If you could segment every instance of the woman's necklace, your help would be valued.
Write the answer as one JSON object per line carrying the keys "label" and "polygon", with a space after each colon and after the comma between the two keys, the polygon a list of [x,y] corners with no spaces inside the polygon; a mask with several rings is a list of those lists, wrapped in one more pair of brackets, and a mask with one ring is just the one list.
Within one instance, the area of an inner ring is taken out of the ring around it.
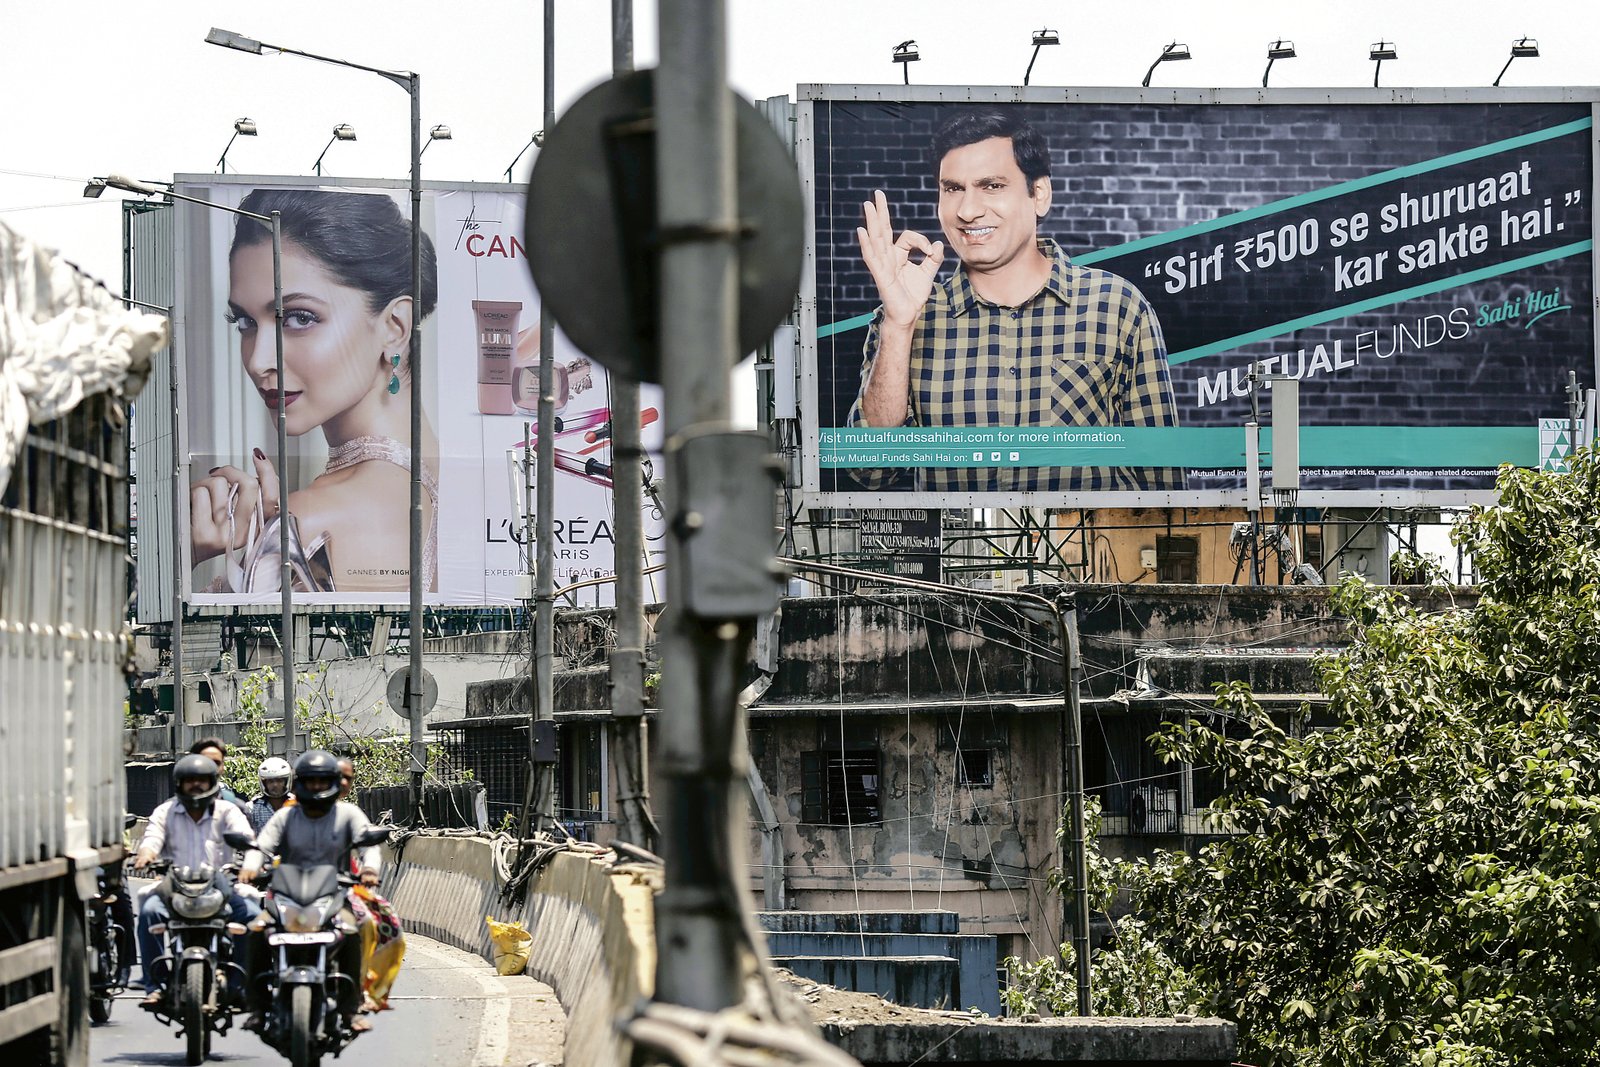
{"label": "woman's necklace", "polygon": [[382,435],[360,435],[331,448],[324,473],[332,474],[370,460],[383,460],[403,466],[409,467],[409,460],[401,443],[394,438]]}

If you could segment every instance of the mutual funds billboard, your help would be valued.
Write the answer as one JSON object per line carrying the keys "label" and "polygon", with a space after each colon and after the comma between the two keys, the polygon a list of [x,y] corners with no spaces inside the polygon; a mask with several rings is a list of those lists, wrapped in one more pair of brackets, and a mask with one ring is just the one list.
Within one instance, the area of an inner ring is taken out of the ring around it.
{"label": "mutual funds billboard", "polygon": [[[1569,371],[1583,388],[1595,385],[1594,90],[1205,91],[1055,90],[1004,90],[812,87],[800,105],[801,158],[814,190],[814,250],[805,298],[805,488],[840,506],[1243,502],[1244,424],[1252,412],[1250,370],[1300,380],[1302,503],[1444,503],[1484,498],[1499,463],[1537,466],[1566,428]],[[1024,176],[1018,142],[1032,147],[1048,177]],[[1253,398],[1267,424],[1270,381]]]}
{"label": "mutual funds billboard", "polygon": [[[184,194],[282,219],[284,380],[278,381],[273,315],[273,256],[268,228],[225,211],[178,204],[179,334],[188,495],[182,558],[193,604],[278,604],[282,564],[277,487],[286,478],[289,490],[289,566],[298,604],[405,604],[409,580],[410,413],[413,393],[421,398],[425,600],[438,606],[512,603],[524,564],[525,438],[537,439],[540,302],[525,265],[522,192],[501,186],[427,187],[423,197],[423,299],[411,300],[410,201],[404,185],[353,182],[309,187],[300,180],[230,177],[180,181]],[[555,344],[555,583],[558,588],[614,571],[610,441],[613,413],[605,372],[575,351],[558,329]],[[640,415],[647,450],[660,448],[659,393],[646,388]],[[409,332],[420,323],[424,343],[421,375],[410,373]],[[287,462],[277,462],[275,425],[280,405],[287,415]],[[646,510],[648,546],[660,539],[660,516]]]}

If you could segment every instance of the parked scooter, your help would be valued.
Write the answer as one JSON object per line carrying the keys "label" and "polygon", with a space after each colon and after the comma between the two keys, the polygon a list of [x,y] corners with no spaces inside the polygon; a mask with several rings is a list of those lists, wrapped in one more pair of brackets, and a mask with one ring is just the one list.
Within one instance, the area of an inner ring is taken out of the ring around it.
{"label": "parked scooter", "polygon": [[227,920],[229,898],[225,880],[237,870],[230,865],[219,872],[210,866],[176,867],[151,865],[166,874],[154,889],[167,905],[169,920],[149,928],[164,938],[164,950],[156,963],[165,965],[165,1001],[149,1010],[168,1026],[177,1023],[186,1042],[187,1064],[198,1067],[209,1055],[212,1036],[228,1033],[244,984],[244,969],[233,960],[233,937],[247,933],[245,925]]}
{"label": "parked scooter", "polygon": [[[307,866],[279,863],[266,869],[262,877],[270,877],[261,915],[256,922],[264,932],[268,958],[256,980],[267,984],[261,1002],[267,1005],[259,1031],[263,1041],[287,1057],[293,1067],[319,1067],[323,1054],[338,1055],[357,1035],[340,1010],[341,997],[353,984],[355,997],[359,998],[362,974],[350,974],[340,960],[349,953],[340,951],[348,940],[360,938],[358,929],[341,918],[349,887],[354,884],[347,867],[328,865]],[[390,829],[375,826],[356,837],[352,847],[365,848],[385,841]],[[256,843],[244,834],[226,833],[226,843],[238,849],[254,848]]]}

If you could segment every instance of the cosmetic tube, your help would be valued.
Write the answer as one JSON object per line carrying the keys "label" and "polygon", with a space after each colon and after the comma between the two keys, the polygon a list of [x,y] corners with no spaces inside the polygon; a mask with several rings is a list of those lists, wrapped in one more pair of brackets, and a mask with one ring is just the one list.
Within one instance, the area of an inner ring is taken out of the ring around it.
{"label": "cosmetic tube", "polygon": [[483,414],[509,415],[513,413],[511,386],[512,357],[517,337],[521,305],[518,301],[473,300],[472,305],[475,315],[478,369],[478,411]]}

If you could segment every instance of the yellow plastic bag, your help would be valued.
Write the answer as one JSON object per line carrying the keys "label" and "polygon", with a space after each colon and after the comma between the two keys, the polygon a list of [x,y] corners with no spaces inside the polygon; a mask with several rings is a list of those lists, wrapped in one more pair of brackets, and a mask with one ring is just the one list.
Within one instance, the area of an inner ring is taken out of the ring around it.
{"label": "yellow plastic bag", "polygon": [[498,975],[514,975],[522,973],[528,962],[531,951],[532,936],[520,921],[505,923],[486,916],[486,920],[494,946],[494,960]]}

